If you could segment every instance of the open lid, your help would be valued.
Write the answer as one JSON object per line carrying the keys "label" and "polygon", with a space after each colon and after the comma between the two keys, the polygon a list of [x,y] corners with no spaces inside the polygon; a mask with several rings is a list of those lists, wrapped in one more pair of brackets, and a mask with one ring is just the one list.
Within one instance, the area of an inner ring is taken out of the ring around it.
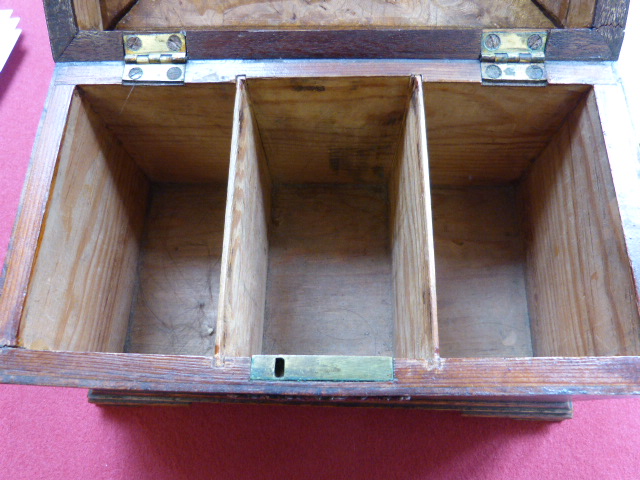
{"label": "open lid", "polygon": [[44,0],[53,54],[56,61],[96,61],[123,60],[122,34],[128,32],[187,32],[189,59],[355,58],[478,59],[482,29],[532,29],[549,31],[546,53],[547,60],[616,60],[620,51],[628,9],[628,0],[302,0],[153,0]]}

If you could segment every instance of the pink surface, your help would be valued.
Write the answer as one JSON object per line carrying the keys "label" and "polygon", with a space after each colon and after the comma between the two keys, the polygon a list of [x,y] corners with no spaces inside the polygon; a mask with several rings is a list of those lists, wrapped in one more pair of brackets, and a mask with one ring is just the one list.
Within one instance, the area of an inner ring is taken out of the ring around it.
{"label": "pink surface", "polygon": [[[23,479],[57,478],[128,479],[280,478],[525,479],[640,479],[640,399],[619,399],[576,403],[575,418],[557,425],[496,419],[464,418],[456,414],[416,410],[218,405],[197,405],[190,407],[97,407],[87,403],[85,390],[5,385],[0,385],[0,478]],[[0,262],[4,259],[31,150],[53,68],[40,0],[0,0],[0,8],[14,8],[24,31],[17,48],[0,77]]]}

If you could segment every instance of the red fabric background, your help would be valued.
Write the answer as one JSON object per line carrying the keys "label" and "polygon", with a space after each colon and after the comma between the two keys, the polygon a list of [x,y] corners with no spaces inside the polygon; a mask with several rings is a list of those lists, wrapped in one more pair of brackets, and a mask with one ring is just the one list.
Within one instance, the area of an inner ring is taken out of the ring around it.
{"label": "red fabric background", "polygon": [[[523,479],[640,479],[640,399],[617,399],[576,403],[574,420],[553,424],[493,419],[464,418],[456,414],[418,410],[220,405],[197,405],[190,407],[97,407],[87,403],[85,390],[5,385],[0,385],[0,478],[23,479],[57,478],[128,479],[280,478]],[[53,68],[40,0],[0,0],[0,8],[14,8],[24,32],[0,79],[0,261],[4,260],[32,147]]]}

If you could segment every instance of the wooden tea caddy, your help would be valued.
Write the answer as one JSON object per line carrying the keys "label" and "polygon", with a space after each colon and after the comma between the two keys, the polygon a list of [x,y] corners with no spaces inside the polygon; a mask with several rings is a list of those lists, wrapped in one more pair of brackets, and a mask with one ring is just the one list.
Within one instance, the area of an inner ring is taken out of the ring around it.
{"label": "wooden tea caddy", "polygon": [[44,0],[52,48],[57,63],[7,260],[0,310],[0,381],[90,388],[89,401],[105,404],[185,403],[211,401],[400,405],[459,410],[467,414],[546,419],[569,418],[572,397],[640,394],[640,163],[625,100],[614,66],[622,41],[628,2],[608,0],[428,2],[332,1],[223,2],[188,0],[178,12],[168,0]]}

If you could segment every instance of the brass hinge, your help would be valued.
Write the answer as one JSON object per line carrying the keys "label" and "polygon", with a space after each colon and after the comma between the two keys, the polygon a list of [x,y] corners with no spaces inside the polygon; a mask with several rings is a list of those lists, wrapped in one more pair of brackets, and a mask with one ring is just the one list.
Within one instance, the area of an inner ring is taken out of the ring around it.
{"label": "brass hinge", "polygon": [[546,31],[498,30],[485,30],[482,35],[481,54],[481,72],[483,84],[530,85],[547,85],[547,73],[545,63],[545,53],[548,34]]}
{"label": "brass hinge", "polygon": [[123,35],[125,65],[122,78],[125,83],[184,83],[187,56],[186,37],[184,33],[164,33],[162,34],[129,34]]}

